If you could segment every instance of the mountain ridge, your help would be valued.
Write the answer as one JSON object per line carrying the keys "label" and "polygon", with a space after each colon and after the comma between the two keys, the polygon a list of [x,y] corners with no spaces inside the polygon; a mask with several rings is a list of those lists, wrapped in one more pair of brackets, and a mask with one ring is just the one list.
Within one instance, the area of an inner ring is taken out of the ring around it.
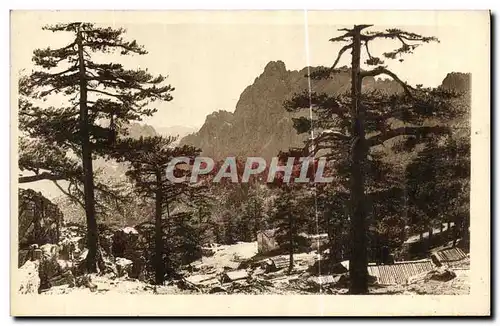
{"label": "mountain ridge", "polygon": [[[222,110],[215,111],[207,116],[205,122],[199,130],[182,138],[179,143],[195,146],[202,149],[202,155],[209,156],[217,160],[230,156],[260,156],[267,159],[274,156],[281,150],[286,150],[291,147],[302,146],[308,135],[298,135],[293,127],[292,117],[298,115],[287,112],[283,106],[285,100],[290,99],[293,94],[305,91],[309,89],[307,74],[323,67],[306,67],[300,70],[287,70],[285,64],[281,61],[271,61],[265,67],[262,73],[255,78],[254,82],[243,90],[233,112]],[[350,91],[350,72],[347,70],[327,80],[311,80],[311,92],[335,94],[344,93]],[[397,82],[390,79],[368,77],[363,80],[364,90],[381,90],[388,93],[401,92],[402,88]],[[442,87],[464,90],[470,88],[470,74],[452,72],[448,74],[442,81]]]}

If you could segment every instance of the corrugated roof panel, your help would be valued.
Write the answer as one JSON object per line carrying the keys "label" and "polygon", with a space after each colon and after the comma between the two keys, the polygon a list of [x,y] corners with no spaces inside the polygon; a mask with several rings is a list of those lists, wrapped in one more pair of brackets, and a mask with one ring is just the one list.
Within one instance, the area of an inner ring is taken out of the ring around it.
{"label": "corrugated roof panel", "polygon": [[279,269],[284,268],[289,266],[289,259],[286,257],[275,257],[271,259],[275,267]]}
{"label": "corrugated roof panel", "polygon": [[421,260],[423,261],[405,262],[398,262],[392,265],[388,265],[368,266],[368,274],[377,278],[380,284],[402,284],[406,283],[407,279],[412,276],[432,270],[434,266],[430,260]]}
{"label": "corrugated roof panel", "polygon": [[434,253],[436,257],[439,261],[444,263],[449,262],[451,262],[461,260],[467,257],[467,255],[460,248],[456,247],[454,248],[444,249],[436,252]]}

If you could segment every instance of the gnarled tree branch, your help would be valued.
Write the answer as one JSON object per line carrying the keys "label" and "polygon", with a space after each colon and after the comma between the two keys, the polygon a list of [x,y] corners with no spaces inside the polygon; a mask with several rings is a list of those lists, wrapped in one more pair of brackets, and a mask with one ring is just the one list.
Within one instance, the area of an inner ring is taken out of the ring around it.
{"label": "gnarled tree branch", "polygon": [[33,175],[34,176],[19,176],[18,181],[18,183],[27,183],[39,181],[44,180],[49,180],[54,181],[63,180],[67,177],[61,174],[54,174],[46,172],[42,173]]}
{"label": "gnarled tree branch", "polygon": [[415,89],[409,85],[401,80],[397,75],[384,67],[381,66],[369,71],[364,71],[360,73],[361,78],[372,76],[374,77],[383,74],[385,74],[389,76],[398,83],[402,86],[405,93],[411,97],[413,97],[411,92]]}
{"label": "gnarled tree branch", "polygon": [[450,131],[448,127],[440,126],[425,126],[421,127],[402,127],[394,129],[389,130],[366,139],[366,144],[370,147],[383,144],[387,140],[400,136],[406,135],[411,136],[425,136],[428,134],[446,134]]}

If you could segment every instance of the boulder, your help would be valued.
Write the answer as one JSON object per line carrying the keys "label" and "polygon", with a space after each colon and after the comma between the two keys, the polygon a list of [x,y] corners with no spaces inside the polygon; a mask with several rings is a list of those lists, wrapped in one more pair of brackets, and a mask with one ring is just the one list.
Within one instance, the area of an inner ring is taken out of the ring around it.
{"label": "boulder", "polygon": [[65,272],[50,279],[49,282],[50,287],[65,285],[69,285],[69,287],[74,287],[75,285],[75,278],[72,273],[71,270],[66,270]]}
{"label": "boulder", "polygon": [[18,244],[20,249],[27,249],[32,244],[57,243],[60,237],[60,226],[63,221],[63,215],[57,205],[42,195],[42,193],[29,189],[18,189],[18,203],[19,207],[18,222]]}
{"label": "boulder", "polygon": [[132,265],[128,275],[132,278],[139,278],[143,273],[146,266],[146,260],[144,256],[144,251],[143,247],[148,244],[150,239],[146,237],[136,229],[131,227],[126,227],[126,228],[116,231],[112,238],[112,253],[114,257],[121,257],[132,261]]}
{"label": "boulder", "polygon": [[39,288],[43,289],[50,288],[50,280],[56,276],[62,273],[62,269],[58,262],[59,246],[52,244],[45,244],[40,247],[41,253],[40,265],[39,274],[41,283]]}
{"label": "boulder", "polygon": [[32,252],[32,250],[28,249],[20,249],[18,252],[18,268],[19,268],[24,265],[27,261],[31,260]]}
{"label": "boulder", "polygon": [[67,284],[72,288],[75,284],[75,280],[73,272],[76,264],[73,261],[64,259],[58,259],[61,257],[65,258],[65,256],[60,254],[61,252],[61,247],[54,244],[45,244],[40,247],[40,249],[35,249],[33,255],[34,259],[40,259],[39,275],[40,281],[40,289],[46,289],[54,286],[58,286]]}
{"label": "boulder", "polygon": [[216,286],[212,288],[211,288],[208,293],[210,294],[223,293],[227,293],[226,289],[225,289],[220,286]]}
{"label": "boulder", "polygon": [[229,271],[221,274],[221,282],[223,283],[227,283],[239,280],[243,280],[248,278],[249,276],[248,272],[244,270],[237,270],[233,271]]}
{"label": "boulder", "polygon": [[66,238],[62,240],[59,244],[60,250],[60,259],[67,260],[73,260],[78,258],[82,253],[84,249],[86,244],[85,242],[85,238],[81,236],[73,236],[75,237]]}
{"label": "boulder", "polygon": [[446,282],[451,280],[455,278],[456,277],[456,273],[451,270],[445,269],[437,269],[428,273],[426,279],[431,280]]}
{"label": "boulder", "polygon": [[55,244],[45,244],[39,247],[42,251],[42,259],[53,259],[57,260],[59,254],[59,250],[60,250],[59,246]]}
{"label": "boulder", "polygon": [[125,258],[119,257],[115,260],[117,275],[119,277],[125,276],[129,276],[132,270],[133,264],[134,263],[130,260]]}

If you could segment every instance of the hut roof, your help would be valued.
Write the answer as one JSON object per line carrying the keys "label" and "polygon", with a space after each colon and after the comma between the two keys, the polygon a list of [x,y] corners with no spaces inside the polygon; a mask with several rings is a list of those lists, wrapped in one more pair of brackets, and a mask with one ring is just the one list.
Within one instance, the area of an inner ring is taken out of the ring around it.
{"label": "hut roof", "polygon": [[405,284],[408,278],[425,272],[431,271],[434,267],[432,261],[428,259],[416,261],[407,261],[397,262],[391,265],[368,265],[368,272],[370,276],[375,276],[380,284]]}
{"label": "hut roof", "polygon": [[289,262],[289,258],[285,257],[281,257],[279,256],[271,259],[272,262],[277,269],[281,269],[287,267],[288,267],[290,260]]}
{"label": "hut roof", "polygon": [[458,261],[466,258],[467,256],[460,248],[456,247],[453,248],[445,249],[437,251],[433,253],[438,260],[438,261],[442,263]]}
{"label": "hut roof", "polygon": [[231,271],[224,273],[224,278],[225,280],[230,282],[242,279],[244,279],[248,277],[248,273],[244,270],[234,270],[236,271]]}

